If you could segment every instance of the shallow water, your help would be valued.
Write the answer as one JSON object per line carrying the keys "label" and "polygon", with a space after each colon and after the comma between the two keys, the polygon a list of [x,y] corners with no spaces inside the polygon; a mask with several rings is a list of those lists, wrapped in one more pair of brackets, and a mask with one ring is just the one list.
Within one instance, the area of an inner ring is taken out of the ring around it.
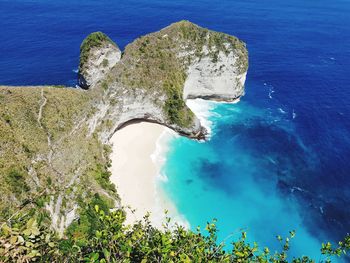
{"label": "shallow water", "polygon": [[[287,236],[289,230],[297,230],[297,236],[292,244],[293,255],[299,255],[305,253],[317,257],[320,244],[320,237],[324,237],[322,232],[319,236],[314,236],[310,227],[305,221],[309,216],[308,212],[302,213],[305,209],[305,203],[298,202],[298,192],[307,191],[298,188],[297,184],[292,184],[294,174],[301,174],[306,165],[314,165],[313,155],[302,146],[293,132],[293,125],[284,120],[271,117],[268,111],[255,108],[243,101],[237,104],[215,104],[210,106],[211,110],[212,132],[210,141],[204,143],[189,140],[185,138],[176,138],[171,141],[166,163],[163,168],[163,173],[168,177],[161,184],[175,203],[179,211],[195,230],[197,224],[204,228],[206,222],[218,218],[219,240],[223,240],[233,234],[230,240],[239,238],[241,231],[248,231],[249,241],[259,241],[259,244],[268,244],[271,248],[276,249],[280,247],[276,239],[277,235]],[[198,102],[203,105],[208,102]]]}

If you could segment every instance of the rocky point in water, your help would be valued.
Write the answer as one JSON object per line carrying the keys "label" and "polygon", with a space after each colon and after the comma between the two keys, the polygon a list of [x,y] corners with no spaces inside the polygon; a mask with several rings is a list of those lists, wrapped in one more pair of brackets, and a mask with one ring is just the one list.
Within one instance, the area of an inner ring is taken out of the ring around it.
{"label": "rocky point in water", "polygon": [[60,234],[79,216],[79,211],[93,198],[99,198],[112,207],[119,206],[119,198],[114,185],[110,183],[108,170],[109,164],[110,144],[109,140],[116,130],[133,121],[148,121],[162,124],[185,136],[202,140],[206,133],[199,120],[186,105],[186,99],[198,98],[231,101],[236,99],[244,94],[244,84],[248,66],[248,55],[245,44],[236,37],[202,28],[188,21],[180,21],[161,30],[141,37],[125,47],[123,53],[110,38],[101,32],[92,33],[82,42],[78,79],[81,89],[58,86],[16,87],[0,86],[1,105],[0,110],[0,143],[2,154],[0,158],[0,172],[5,175],[0,180],[2,199],[0,203],[1,216],[5,218],[20,206],[29,203],[35,197],[42,196],[43,207],[50,213],[53,228]]}

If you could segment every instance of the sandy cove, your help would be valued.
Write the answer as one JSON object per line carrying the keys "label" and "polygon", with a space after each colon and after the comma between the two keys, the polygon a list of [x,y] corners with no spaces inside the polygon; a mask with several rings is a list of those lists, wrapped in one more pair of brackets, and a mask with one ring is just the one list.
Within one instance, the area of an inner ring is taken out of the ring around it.
{"label": "sandy cove", "polygon": [[168,210],[171,217],[176,221],[180,223],[184,221],[177,212],[176,208],[162,190],[157,186],[157,182],[161,169],[162,162],[159,158],[166,153],[167,144],[170,138],[174,136],[174,132],[163,126],[152,123],[142,122],[129,125],[116,132],[111,139],[112,147],[112,152],[111,157],[112,163],[111,170],[112,174],[110,180],[116,185],[119,196],[120,195],[123,207],[129,206],[136,211],[127,210],[127,223],[132,223],[143,218],[147,212],[151,212],[151,222],[156,226],[160,227],[164,218],[164,209]]}

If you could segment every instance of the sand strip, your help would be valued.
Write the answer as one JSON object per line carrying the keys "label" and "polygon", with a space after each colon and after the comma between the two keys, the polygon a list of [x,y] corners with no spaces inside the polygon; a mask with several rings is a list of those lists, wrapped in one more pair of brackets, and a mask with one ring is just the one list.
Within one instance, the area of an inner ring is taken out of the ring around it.
{"label": "sand strip", "polygon": [[160,226],[164,216],[164,209],[169,210],[170,216],[178,218],[175,207],[161,189],[157,189],[157,180],[160,170],[162,162],[157,160],[157,154],[161,154],[157,148],[157,142],[159,147],[167,146],[158,144],[166,144],[167,140],[164,139],[164,135],[169,137],[173,132],[163,126],[152,123],[142,122],[129,125],[116,132],[111,139],[113,146],[113,151],[111,155],[112,164],[111,171],[112,172],[111,181],[116,185],[118,193],[121,198],[123,206],[129,206],[136,211],[132,212],[127,208],[127,223],[132,223],[143,218],[147,212],[151,212],[151,221],[156,226]]}

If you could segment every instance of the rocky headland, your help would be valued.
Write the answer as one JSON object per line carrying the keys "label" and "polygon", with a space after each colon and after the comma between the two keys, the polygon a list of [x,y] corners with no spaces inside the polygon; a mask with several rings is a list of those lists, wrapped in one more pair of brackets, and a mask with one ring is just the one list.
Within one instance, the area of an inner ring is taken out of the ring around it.
{"label": "rocky headland", "polygon": [[143,36],[126,46],[123,52],[110,38],[101,32],[92,33],[82,42],[78,78],[81,89],[57,86],[17,87],[0,86],[0,171],[2,175],[0,179],[1,196],[0,209],[1,219],[5,220],[19,208],[29,207],[34,203],[50,214],[52,227],[61,234],[76,218],[84,212],[89,201],[106,204],[111,207],[119,205],[119,198],[114,185],[109,181],[110,151],[110,138],[119,129],[132,122],[143,120],[167,126],[182,135],[197,139],[205,139],[206,131],[198,119],[186,105],[186,99],[200,98],[224,101],[232,101],[244,95],[244,84],[248,67],[248,54],[245,44],[236,37],[202,28],[186,20],[173,24],[157,32]]}

